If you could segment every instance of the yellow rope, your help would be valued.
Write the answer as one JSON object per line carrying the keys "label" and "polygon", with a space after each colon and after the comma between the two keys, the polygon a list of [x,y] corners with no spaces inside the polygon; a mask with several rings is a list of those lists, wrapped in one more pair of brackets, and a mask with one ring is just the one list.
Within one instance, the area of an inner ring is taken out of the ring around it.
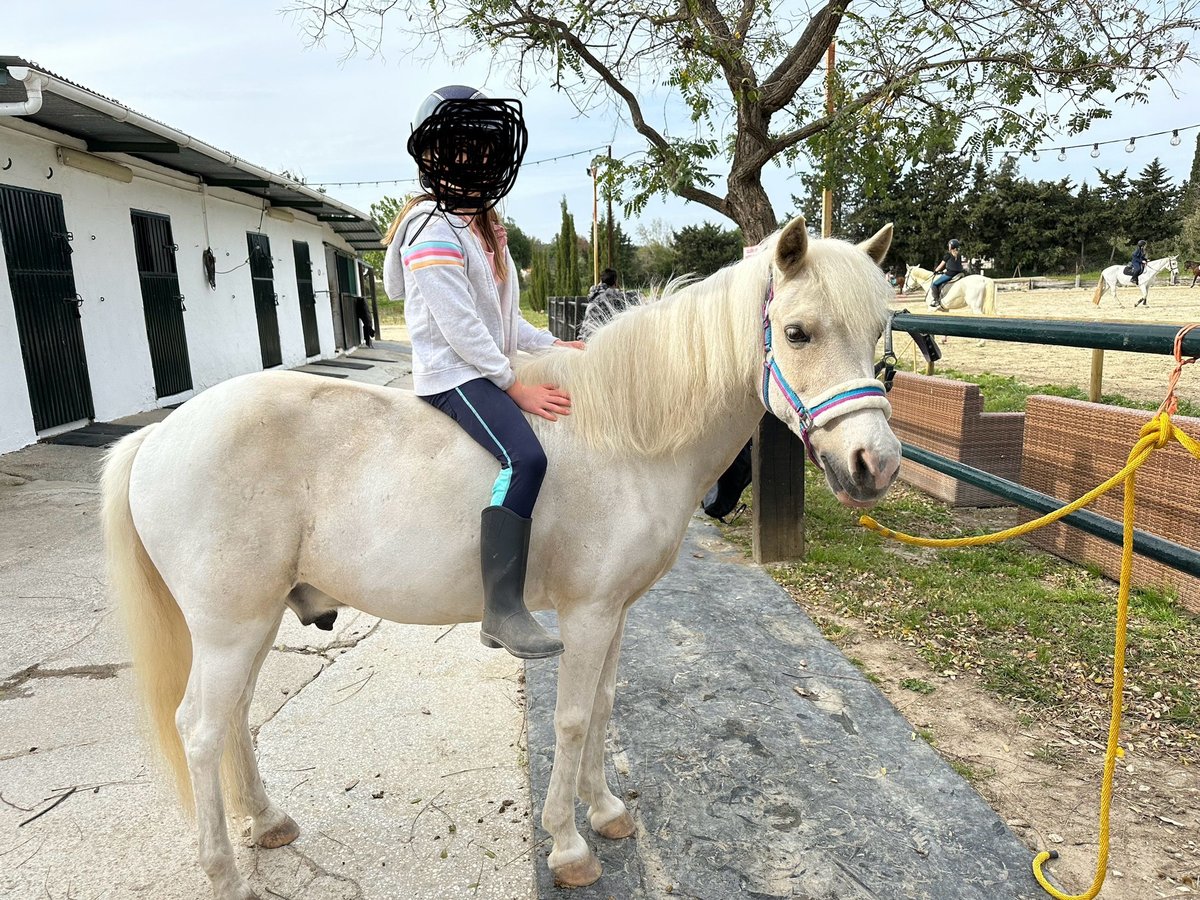
{"label": "yellow rope", "polygon": [[[1156,449],[1162,448],[1174,439],[1200,460],[1200,444],[1174,426],[1169,415],[1174,411],[1173,396],[1181,362],[1177,367],[1168,397],[1159,411],[1143,428],[1121,471],[1073,503],[1028,523],[988,535],[949,539],[922,538],[884,528],[869,516],[861,516],[860,524],[883,535],[916,546],[948,548],[983,545],[1004,541],[1052,523],[1087,505],[1118,484],[1124,482],[1122,563],[1118,598],[1113,667],[1112,706],[1100,802],[1099,849],[1096,872],[1091,885],[1085,893],[1077,895],[1064,894],[1050,884],[1041,870],[1045,862],[1058,856],[1057,851],[1042,851],[1033,860],[1034,875],[1043,888],[1056,900],[1093,900],[1099,893],[1106,877],[1109,848],[1109,818],[1116,761],[1125,754],[1118,744],[1121,721],[1124,684],[1124,664],[1133,545],[1136,471]],[[1180,358],[1176,340],[1176,359]]]}

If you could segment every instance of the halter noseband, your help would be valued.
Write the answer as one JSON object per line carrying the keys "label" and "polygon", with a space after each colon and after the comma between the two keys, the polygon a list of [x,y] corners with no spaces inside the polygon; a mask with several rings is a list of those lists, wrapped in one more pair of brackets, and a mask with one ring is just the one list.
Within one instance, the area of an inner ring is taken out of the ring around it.
{"label": "halter noseband", "polygon": [[772,332],[769,316],[769,308],[774,296],[773,273],[772,269],[762,310],[764,356],[762,386],[762,400],[768,413],[775,414],[771,406],[770,387],[774,383],[785,401],[797,416],[801,435],[809,458],[818,469],[822,468],[811,443],[810,433],[817,428],[827,425],[838,417],[860,409],[871,408],[880,409],[890,418],[891,408],[886,396],[886,386],[873,378],[852,379],[828,389],[806,405],[797,392],[790,386],[774,358]]}

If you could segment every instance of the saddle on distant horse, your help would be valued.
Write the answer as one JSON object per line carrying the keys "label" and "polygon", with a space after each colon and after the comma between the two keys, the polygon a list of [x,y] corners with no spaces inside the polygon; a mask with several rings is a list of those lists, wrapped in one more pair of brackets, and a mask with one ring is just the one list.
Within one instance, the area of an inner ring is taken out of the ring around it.
{"label": "saddle on distant horse", "polygon": [[965,277],[967,273],[964,271],[955,274],[945,282],[939,285],[931,283],[930,288],[929,307],[935,309],[946,310],[941,301],[941,297],[943,292],[957,281]]}

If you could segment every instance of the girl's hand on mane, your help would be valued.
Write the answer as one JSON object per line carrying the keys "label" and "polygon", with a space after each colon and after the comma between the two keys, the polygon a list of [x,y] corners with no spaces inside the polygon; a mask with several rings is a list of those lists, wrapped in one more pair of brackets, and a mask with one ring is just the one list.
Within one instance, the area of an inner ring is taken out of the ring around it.
{"label": "girl's hand on mane", "polygon": [[527,385],[516,380],[506,392],[523,411],[542,417],[551,421],[556,421],[559,415],[565,416],[570,414],[571,399],[567,393],[550,384]]}
{"label": "girl's hand on mane", "polygon": [[568,347],[573,349],[582,350],[586,349],[586,344],[583,340],[570,341],[556,340],[554,346]]}

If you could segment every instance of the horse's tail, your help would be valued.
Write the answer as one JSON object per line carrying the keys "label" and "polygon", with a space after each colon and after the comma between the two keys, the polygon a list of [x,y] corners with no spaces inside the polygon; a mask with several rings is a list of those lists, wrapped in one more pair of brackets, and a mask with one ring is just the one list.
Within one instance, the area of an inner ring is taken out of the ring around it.
{"label": "horse's tail", "polygon": [[984,314],[991,316],[996,315],[996,295],[997,291],[994,279],[988,278],[985,284],[985,290],[983,306],[982,310]]}
{"label": "horse's tail", "polygon": [[152,744],[157,748],[175,781],[182,805],[190,812],[194,803],[184,751],[174,716],[183,697],[191,668],[192,650],[190,634],[180,608],[148,554],[134,525],[129,500],[130,473],[138,450],[155,425],[150,425],[122,439],[107,455],[101,480],[103,529],[107,553],[109,580],[119,606],[130,645],[140,694]]}
{"label": "horse's tail", "polygon": [[1098,306],[1101,299],[1104,287],[1104,279],[1102,275],[1098,280],[1096,288],[1092,297],[1093,304]]}

